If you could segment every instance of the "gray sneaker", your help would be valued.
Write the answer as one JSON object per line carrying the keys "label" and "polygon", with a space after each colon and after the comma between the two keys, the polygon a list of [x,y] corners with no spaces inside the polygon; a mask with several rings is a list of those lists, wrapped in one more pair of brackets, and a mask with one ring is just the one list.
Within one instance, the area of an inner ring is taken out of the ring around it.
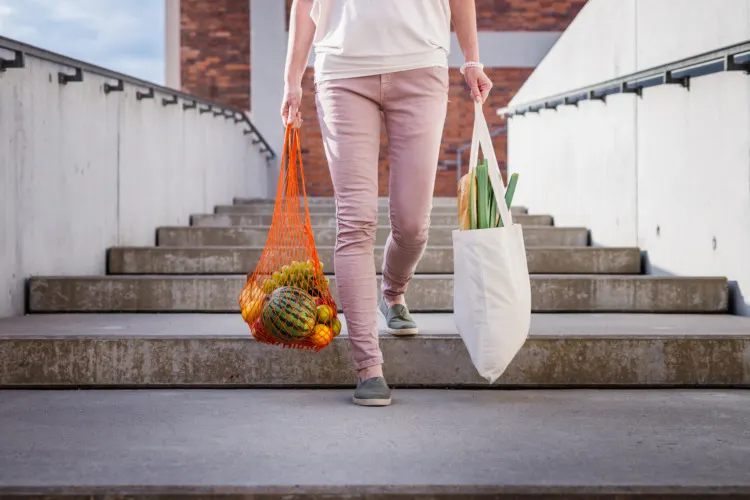
{"label": "gray sneaker", "polygon": [[380,315],[384,318],[386,325],[385,331],[390,334],[397,336],[408,336],[418,334],[418,328],[416,323],[411,316],[407,307],[400,304],[396,304],[388,308],[387,303],[382,296],[378,309]]}
{"label": "gray sneaker", "polygon": [[391,404],[391,391],[383,377],[373,377],[359,383],[354,393],[353,402],[358,405],[365,406],[387,406]]}

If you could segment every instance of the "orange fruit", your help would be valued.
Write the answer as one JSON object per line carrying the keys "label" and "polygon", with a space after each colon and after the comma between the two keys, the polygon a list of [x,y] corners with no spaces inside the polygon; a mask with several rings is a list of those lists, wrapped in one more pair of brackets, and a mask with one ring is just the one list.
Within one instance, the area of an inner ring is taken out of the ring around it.
{"label": "orange fruit", "polygon": [[317,324],[314,328],[312,334],[305,339],[317,346],[327,346],[332,340],[334,336],[332,330],[327,326],[323,324]]}
{"label": "orange fruit", "polygon": [[261,300],[265,297],[262,291],[255,282],[248,282],[240,294],[240,298],[239,300],[241,307],[249,301],[254,300]]}
{"label": "orange fruit", "polygon": [[252,300],[245,303],[242,308],[242,316],[246,323],[251,324],[259,317],[263,304],[262,300]]}

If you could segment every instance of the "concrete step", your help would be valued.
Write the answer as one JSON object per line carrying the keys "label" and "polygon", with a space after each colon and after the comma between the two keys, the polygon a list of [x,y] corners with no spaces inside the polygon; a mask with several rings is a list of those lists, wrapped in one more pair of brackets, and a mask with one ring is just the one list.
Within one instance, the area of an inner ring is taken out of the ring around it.
{"label": "concrete step", "polygon": [[747,460],[750,436],[747,430],[747,392],[736,390],[603,390],[485,391],[395,390],[390,408],[368,409],[351,405],[351,390],[160,390],[130,391],[5,391],[0,394],[3,422],[0,428],[0,497],[30,500],[100,498],[144,500],[168,499],[245,500],[500,500],[590,500],[741,499],[750,494]]}
{"label": "concrete step", "polygon": [[[202,227],[252,226],[271,226],[273,214],[225,213],[223,214],[198,214],[191,216],[191,225]],[[548,215],[516,215],[514,221],[525,226],[553,226],[553,218]],[[447,226],[458,227],[459,223],[457,214],[436,214],[431,216],[431,226]],[[321,227],[336,227],[336,218],[334,214],[311,215],[311,225]],[[380,213],[377,224],[384,226],[389,226],[389,215]]]}
{"label": "concrete step", "polygon": [[[34,277],[29,280],[29,311],[34,312],[238,312],[237,298],[246,281],[246,276],[207,276],[95,276],[73,277]],[[535,312],[651,312],[724,313],[728,307],[728,283],[726,278],[703,277],[621,276],[582,275],[570,276],[545,275],[533,275],[531,279],[532,291],[532,307]],[[447,312],[453,309],[453,278],[448,275],[416,275],[405,295],[411,310],[417,312]],[[335,278],[331,277],[331,292],[337,297]]]}
{"label": "concrete step", "polygon": [[[263,251],[263,247],[228,247],[118,247],[110,249],[108,256],[108,274],[241,274],[250,272],[255,268]],[[641,251],[637,248],[566,247],[546,248],[542,247],[531,247],[526,250],[529,271],[533,274],[637,274],[641,272]],[[453,247],[427,247],[416,269],[416,274],[453,274]],[[326,271],[333,271],[333,247],[318,247],[317,250]],[[382,267],[384,247],[378,246],[375,252],[376,268],[379,272]]]}
{"label": "concrete step", "polygon": [[[214,208],[214,212],[218,214],[233,213],[238,214],[272,214],[274,209],[273,205],[267,204],[251,204],[241,205],[219,205]],[[330,216],[336,213],[333,205],[308,205],[311,215],[326,215]],[[433,216],[442,214],[457,215],[457,205],[441,205],[434,206],[431,213]],[[527,214],[527,210],[522,207],[512,207],[512,213],[519,215]],[[387,206],[379,206],[379,214],[387,214],[388,210]]]}
{"label": "concrete step", "polygon": [[[275,199],[259,198],[244,198],[238,197],[233,200],[233,205],[248,205],[273,206],[275,203]],[[307,197],[308,206],[327,206],[331,207],[335,206],[335,201],[333,197]],[[433,207],[457,207],[457,197],[434,197],[432,200]],[[378,207],[389,207],[389,197],[378,197]],[[525,207],[517,207],[521,210],[526,210]]]}
{"label": "concrete step", "polygon": [[[270,228],[234,227],[187,227],[160,227],[157,232],[157,246],[190,246],[264,246]],[[549,246],[559,246],[576,247],[587,246],[589,242],[589,231],[585,228],[574,228],[545,226],[527,227],[523,229],[525,244],[530,247]],[[432,246],[452,246],[452,234],[457,228],[434,226],[430,228],[428,244]],[[335,244],[337,229],[329,227],[313,227],[316,244],[322,246],[331,246]],[[384,245],[390,232],[390,227],[379,226],[376,235],[376,245]]]}
{"label": "concrete step", "polygon": [[[74,314],[70,315],[34,315],[0,320],[0,386],[81,386],[169,386],[324,387],[353,386],[354,380],[345,317],[342,335],[319,353],[286,349],[256,343],[238,314]],[[534,314],[528,340],[495,387],[559,387],[750,386],[750,318],[725,315]],[[461,337],[456,333],[452,314],[414,314],[422,335],[412,338],[399,338],[383,333],[380,338],[388,381],[396,387],[488,387],[488,383],[477,375]]]}

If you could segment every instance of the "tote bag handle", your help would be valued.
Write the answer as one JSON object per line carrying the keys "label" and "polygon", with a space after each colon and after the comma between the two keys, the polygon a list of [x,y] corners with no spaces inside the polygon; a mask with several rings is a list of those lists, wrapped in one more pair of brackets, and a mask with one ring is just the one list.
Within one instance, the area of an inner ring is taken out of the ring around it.
{"label": "tote bag handle", "polygon": [[505,188],[497,161],[488,126],[482,110],[482,103],[475,102],[475,113],[470,156],[469,172],[475,169],[477,164],[480,146],[488,163],[489,179],[495,195],[495,201],[499,215],[504,227],[511,227],[513,222],[511,213],[505,202]]}

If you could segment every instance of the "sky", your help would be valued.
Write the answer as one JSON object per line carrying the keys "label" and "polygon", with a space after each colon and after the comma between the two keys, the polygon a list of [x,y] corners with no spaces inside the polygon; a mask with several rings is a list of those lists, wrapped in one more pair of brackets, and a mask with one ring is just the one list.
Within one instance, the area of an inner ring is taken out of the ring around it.
{"label": "sky", "polygon": [[159,84],[164,83],[165,0],[0,0],[0,35],[125,74]]}

